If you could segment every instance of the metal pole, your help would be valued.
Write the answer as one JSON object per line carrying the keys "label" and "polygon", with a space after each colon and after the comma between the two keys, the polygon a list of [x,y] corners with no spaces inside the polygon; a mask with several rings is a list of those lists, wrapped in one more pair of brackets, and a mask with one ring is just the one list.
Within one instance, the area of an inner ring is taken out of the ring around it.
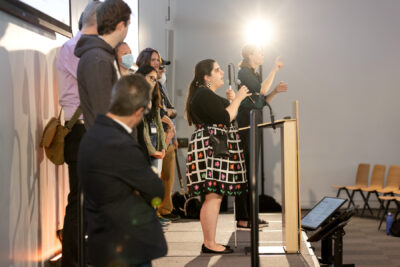
{"label": "metal pole", "polygon": [[[261,150],[261,178],[262,194],[264,197],[265,192],[264,191],[265,184],[264,163],[264,149],[263,128],[259,130],[259,134]],[[260,79],[262,83],[263,75],[263,66],[261,65],[260,64],[259,69]],[[261,117],[260,121],[263,122],[264,122],[263,118],[263,114],[262,111],[260,115]],[[258,195],[258,192],[257,193]]]}
{"label": "metal pole", "polygon": [[250,197],[250,207],[251,231],[251,261],[252,267],[259,267],[259,256],[258,245],[259,241],[258,230],[258,200],[257,177],[257,162],[258,156],[255,152],[259,150],[256,147],[257,141],[258,135],[257,137],[258,128],[256,122],[256,115],[261,111],[251,110],[250,115],[250,171],[249,183]]}
{"label": "metal pole", "polygon": [[80,180],[79,182],[79,232],[79,249],[79,265],[80,267],[84,267],[85,265],[85,251],[86,247],[85,240],[84,221],[84,197],[83,190]]}

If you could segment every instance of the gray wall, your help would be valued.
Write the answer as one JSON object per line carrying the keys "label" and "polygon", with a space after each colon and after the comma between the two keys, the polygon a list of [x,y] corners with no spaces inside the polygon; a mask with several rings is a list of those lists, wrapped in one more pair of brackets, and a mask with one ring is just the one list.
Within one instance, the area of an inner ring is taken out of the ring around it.
{"label": "gray wall", "polygon": [[[166,28],[174,29],[175,33],[174,49],[175,53],[174,88],[169,88],[173,93],[179,116],[177,120],[178,136],[188,137],[192,131],[183,117],[186,89],[192,77],[195,63],[205,58],[215,58],[226,72],[228,62],[239,63],[241,47],[246,42],[243,38],[243,27],[246,22],[260,14],[274,22],[276,31],[276,41],[265,48],[264,78],[272,67],[274,58],[280,55],[285,65],[275,78],[276,83],[282,80],[289,83],[289,92],[276,97],[272,103],[276,117],[293,116],[293,101],[300,100],[300,147],[301,199],[302,207],[310,207],[323,196],[336,194],[331,184],[353,184],[358,163],[383,164],[400,164],[400,148],[397,144],[400,133],[400,117],[396,105],[399,98],[400,42],[400,18],[397,13],[400,8],[400,2],[392,0],[382,2],[377,0],[329,1],[305,0],[267,1],[213,0],[171,0],[173,21],[167,25],[164,21],[167,1],[142,1],[140,3],[142,13],[140,23],[149,22],[144,17],[148,14],[157,14],[150,19],[160,22],[146,24],[146,31],[157,37],[147,38],[139,42],[158,48],[163,53]],[[281,185],[280,180],[281,169],[280,160],[279,131],[266,130],[265,137],[266,192],[280,200]],[[183,164],[185,152],[181,150],[180,154]],[[161,10],[154,8],[156,2],[160,3]],[[225,87],[219,90],[220,95],[224,94]]]}

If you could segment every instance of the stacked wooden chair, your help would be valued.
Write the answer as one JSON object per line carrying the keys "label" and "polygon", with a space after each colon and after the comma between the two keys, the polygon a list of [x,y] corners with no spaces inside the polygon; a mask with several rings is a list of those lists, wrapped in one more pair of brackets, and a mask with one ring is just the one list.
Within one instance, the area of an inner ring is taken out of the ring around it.
{"label": "stacked wooden chair", "polygon": [[373,213],[368,202],[371,194],[374,194],[379,202],[381,210],[383,207],[384,209],[382,201],[379,197],[379,196],[378,192],[383,190],[384,182],[386,167],[385,165],[377,164],[375,165],[374,165],[371,177],[370,185],[365,187],[361,187],[361,191],[367,194],[362,211],[361,216],[363,216],[365,210],[367,207],[372,216],[374,214]]}
{"label": "stacked wooden chair", "polygon": [[[338,189],[336,197],[339,197],[341,190],[345,191],[349,199],[348,209],[352,204],[354,208],[357,208],[353,200],[355,193],[358,192],[360,193],[364,201],[365,204],[366,202],[366,198],[364,194],[363,193],[362,188],[364,188],[368,187],[368,181],[370,166],[370,164],[359,164],[358,167],[357,171],[355,184],[351,186],[341,185],[335,185],[331,187]],[[352,191],[351,193],[350,195],[350,191]]]}
{"label": "stacked wooden chair", "polygon": [[[382,209],[383,211],[378,229],[380,229],[380,228],[385,217],[389,209],[391,202],[395,202],[397,206],[397,211],[396,216],[398,215],[400,208],[400,196],[399,198],[400,192],[400,166],[398,165],[393,165],[391,166],[390,166],[386,181],[386,184],[384,188],[380,190],[377,190],[377,192],[383,194],[382,196],[379,196],[379,198],[382,202],[382,205],[378,213],[378,218],[381,211]],[[384,207],[384,202],[387,201],[386,203],[386,207]]]}

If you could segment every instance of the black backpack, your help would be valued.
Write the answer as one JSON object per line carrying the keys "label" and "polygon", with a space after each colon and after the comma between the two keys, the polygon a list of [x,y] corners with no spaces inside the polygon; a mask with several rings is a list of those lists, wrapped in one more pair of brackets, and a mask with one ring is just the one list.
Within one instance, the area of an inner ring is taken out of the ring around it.
{"label": "black backpack", "polygon": [[400,220],[395,220],[392,225],[390,229],[391,236],[392,235],[398,237],[400,237]]}
{"label": "black backpack", "polygon": [[176,151],[175,153],[175,157],[178,175],[181,190],[176,192],[172,195],[173,213],[179,215],[181,218],[198,219],[200,218],[200,212],[202,204],[200,196],[196,197],[190,197],[188,193],[186,193],[184,189],[182,177]]}
{"label": "black backpack", "polygon": [[202,205],[200,199],[200,197],[189,197],[188,194],[177,191],[172,195],[173,209],[172,213],[179,215],[181,218],[198,219],[200,218],[200,210]]}

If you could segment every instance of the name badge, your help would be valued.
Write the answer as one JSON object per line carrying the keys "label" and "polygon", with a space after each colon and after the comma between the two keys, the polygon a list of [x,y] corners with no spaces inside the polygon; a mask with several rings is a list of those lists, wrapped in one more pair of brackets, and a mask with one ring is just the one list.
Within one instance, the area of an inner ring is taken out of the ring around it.
{"label": "name badge", "polygon": [[157,130],[155,125],[151,125],[150,128],[150,132],[153,136],[153,134],[157,134]]}

